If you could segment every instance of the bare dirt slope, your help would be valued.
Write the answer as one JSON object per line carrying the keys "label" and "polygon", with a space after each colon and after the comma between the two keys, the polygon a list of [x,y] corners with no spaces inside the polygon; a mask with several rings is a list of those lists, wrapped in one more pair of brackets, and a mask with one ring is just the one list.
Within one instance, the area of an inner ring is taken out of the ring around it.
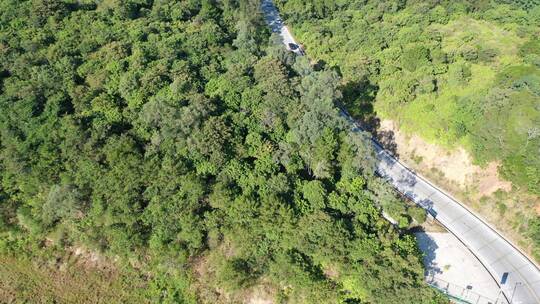
{"label": "bare dirt slope", "polygon": [[450,151],[443,147],[430,143],[416,135],[409,135],[402,132],[393,120],[382,120],[376,133],[385,135],[381,142],[391,149],[401,160],[414,170],[430,179],[461,201],[469,206],[523,249],[536,260],[540,260],[530,242],[523,233],[524,225],[527,225],[527,218],[533,216],[532,212],[540,215],[540,199],[518,189],[514,189],[511,183],[505,180],[498,174],[498,162],[492,162],[483,167],[474,164],[471,156],[463,147],[458,147]]}
{"label": "bare dirt slope", "polygon": [[400,158],[412,160],[410,165],[421,171],[430,170],[439,170],[447,181],[464,190],[474,184],[478,184],[479,196],[489,195],[498,190],[511,191],[511,183],[502,179],[497,172],[498,163],[493,162],[484,168],[473,164],[471,157],[465,149],[459,147],[452,151],[448,151],[442,147],[427,142],[417,135],[407,136],[400,131],[392,120],[382,120],[380,127],[381,131],[393,133],[394,139]]}

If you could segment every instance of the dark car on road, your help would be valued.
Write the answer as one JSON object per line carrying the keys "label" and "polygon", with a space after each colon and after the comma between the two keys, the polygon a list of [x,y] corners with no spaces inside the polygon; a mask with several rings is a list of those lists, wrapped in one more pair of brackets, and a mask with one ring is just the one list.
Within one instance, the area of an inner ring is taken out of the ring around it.
{"label": "dark car on road", "polygon": [[294,43],[288,43],[288,48],[289,50],[297,53],[301,55],[304,55],[304,51],[302,47]]}

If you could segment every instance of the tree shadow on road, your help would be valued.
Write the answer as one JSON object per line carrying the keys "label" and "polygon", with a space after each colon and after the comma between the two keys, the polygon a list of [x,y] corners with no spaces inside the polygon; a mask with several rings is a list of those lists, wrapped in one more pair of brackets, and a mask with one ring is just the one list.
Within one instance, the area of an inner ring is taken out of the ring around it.
{"label": "tree shadow on road", "polygon": [[442,273],[441,269],[436,262],[436,251],[439,247],[435,242],[433,238],[428,235],[420,226],[414,233],[418,241],[418,245],[423,254],[423,261],[425,268],[425,277],[432,277]]}
{"label": "tree shadow on road", "polygon": [[378,141],[385,149],[391,153],[394,157],[399,158],[399,156],[397,150],[397,144],[395,141],[395,136],[393,131],[389,130],[387,131],[383,130],[379,130],[375,132],[375,135]]}

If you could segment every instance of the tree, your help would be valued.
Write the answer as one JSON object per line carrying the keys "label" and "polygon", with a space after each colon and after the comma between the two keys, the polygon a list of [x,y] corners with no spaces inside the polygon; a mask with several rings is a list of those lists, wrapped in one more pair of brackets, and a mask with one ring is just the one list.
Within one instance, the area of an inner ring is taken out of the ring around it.
{"label": "tree", "polygon": [[[410,299],[434,299],[434,294],[421,283],[422,273],[419,255],[411,252],[410,242],[381,218],[379,202],[386,198],[373,173],[373,151],[367,134],[351,132],[335,104],[342,98],[340,73],[329,64],[313,66],[306,57],[297,57],[271,39],[259,11],[260,1],[189,1],[107,0],[96,3],[38,0],[21,2],[1,1],[0,74],[0,201],[0,250],[16,254],[64,256],[69,248],[83,247],[114,259],[109,262],[139,281],[147,302],[220,302],[224,290],[232,302],[241,302],[247,287],[269,285],[284,298],[317,302],[393,300],[410,293]],[[350,3],[312,1],[306,11],[323,19],[335,10],[346,9]],[[355,288],[351,283],[358,277],[367,277]]]}
{"label": "tree", "polygon": [[55,185],[50,190],[46,201],[43,205],[42,218],[45,225],[50,226],[59,220],[65,219],[66,220],[74,219],[83,217],[86,209],[82,200],[82,195],[75,189],[71,186],[63,186]]}

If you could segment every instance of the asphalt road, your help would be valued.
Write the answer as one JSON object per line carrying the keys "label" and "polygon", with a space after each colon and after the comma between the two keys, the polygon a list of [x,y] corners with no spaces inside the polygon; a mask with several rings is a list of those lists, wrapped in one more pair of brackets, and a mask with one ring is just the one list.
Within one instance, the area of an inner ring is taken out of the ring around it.
{"label": "asphalt road", "polygon": [[379,161],[377,170],[379,174],[385,178],[399,191],[425,209],[462,242],[478,259],[487,269],[500,286],[502,291],[510,303],[532,304],[540,303],[540,272],[537,266],[487,223],[454,199],[425,179],[412,172],[378,145],[374,144]]}
{"label": "asphalt road", "polygon": [[303,52],[301,48],[291,49],[291,45],[299,46],[290,32],[283,22],[276,7],[274,5],[272,0],[261,0],[261,7],[265,17],[267,23],[272,31],[272,32],[280,34],[283,42],[287,50],[291,51],[299,55],[303,55]]}
{"label": "asphalt road", "polygon": [[471,303],[480,304],[507,304],[507,302],[501,294],[498,286],[489,273],[473,254],[452,234],[448,232],[428,232],[416,232],[415,235],[419,247],[424,253],[423,262],[426,268],[425,273],[426,281],[434,287],[445,290],[452,295],[458,297]]}
{"label": "asphalt road", "polygon": [[[540,270],[537,265],[506,239],[491,226],[459,202],[425,179],[411,171],[373,140],[373,144],[378,159],[377,172],[398,190],[410,199],[425,209],[462,242],[486,268],[500,287],[507,300],[513,304],[540,304]],[[286,48],[290,50],[290,43],[298,45],[279,15],[278,11],[271,0],[262,0],[261,8],[272,31],[280,34],[282,38]],[[354,131],[362,131],[361,127],[345,112],[342,113],[351,124]],[[298,51],[294,52],[301,55]]]}

